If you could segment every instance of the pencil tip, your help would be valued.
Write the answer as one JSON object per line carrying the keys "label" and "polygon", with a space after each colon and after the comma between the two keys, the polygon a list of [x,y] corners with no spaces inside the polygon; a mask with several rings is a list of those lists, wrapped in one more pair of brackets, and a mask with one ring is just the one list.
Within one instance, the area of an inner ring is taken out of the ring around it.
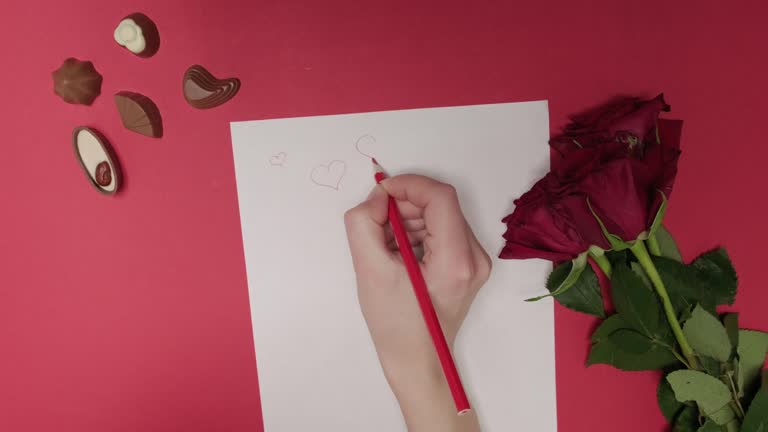
{"label": "pencil tip", "polygon": [[382,173],[385,171],[384,170],[375,158],[371,158],[372,162],[372,166],[374,174]]}

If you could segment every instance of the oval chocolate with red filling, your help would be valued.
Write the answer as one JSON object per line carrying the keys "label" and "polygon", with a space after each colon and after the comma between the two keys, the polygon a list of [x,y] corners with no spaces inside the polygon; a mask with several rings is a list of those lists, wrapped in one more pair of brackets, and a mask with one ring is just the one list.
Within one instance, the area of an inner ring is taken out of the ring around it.
{"label": "oval chocolate with red filling", "polygon": [[109,195],[114,194],[118,191],[121,181],[121,170],[117,159],[109,143],[103,135],[94,129],[82,126],[76,128],[73,132],[73,145],[75,156],[81,168],[89,181],[98,191]]}

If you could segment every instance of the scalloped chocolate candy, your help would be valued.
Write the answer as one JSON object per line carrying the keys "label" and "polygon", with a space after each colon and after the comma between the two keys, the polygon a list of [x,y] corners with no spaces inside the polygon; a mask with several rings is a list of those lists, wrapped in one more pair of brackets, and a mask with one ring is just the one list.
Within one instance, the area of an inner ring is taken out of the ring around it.
{"label": "scalloped chocolate candy", "polygon": [[185,73],[183,79],[183,91],[186,101],[193,107],[200,109],[207,109],[215,107],[225,103],[234,97],[240,89],[240,80],[236,78],[218,79],[202,66],[198,65],[192,65]]}
{"label": "scalloped chocolate candy", "polygon": [[117,109],[123,124],[127,129],[146,136],[158,138],[162,136],[163,132],[161,115],[157,107],[152,100],[145,96],[137,93],[124,91],[116,94],[114,97]]}
{"label": "scalloped chocolate candy", "polygon": [[154,22],[148,17],[141,13],[134,13],[121,20],[114,32],[114,38],[117,43],[138,56],[146,58],[153,56],[159,50],[160,42],[159,32]]}
{"label": "scalloped chocolate candy", "polygon": [[79,164],[89,181],[98,191],[109,195],[114,194],[118,191],[121,181],[120,169],[116,158],[108,142],[101,133],[91,128],[82,126],[74,129],[73,134],[73,148]]}
{"label": "scalloped chocolate candy", "polygon": [[91,105],[100,94],[102,82],[102,77],[96,70],[91,61],[81,61],[75,58],[68,58],[63,63],[60,68],[53,72],[52,76],[54,84],[54,92],[66,102],[72,104]]}

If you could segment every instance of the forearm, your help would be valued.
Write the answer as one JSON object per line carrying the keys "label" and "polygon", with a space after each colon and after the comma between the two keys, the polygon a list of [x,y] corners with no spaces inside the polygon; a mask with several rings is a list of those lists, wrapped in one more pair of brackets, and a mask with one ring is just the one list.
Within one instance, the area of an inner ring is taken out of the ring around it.
{"label": "forearm", "polygon": [[480,427],[474,411],[458,416],[449,388],[439,366],[436,362],[424,368],[405,370],[393,370],[391,366],[386,376],[399,403],[409,432],[480,432]]}

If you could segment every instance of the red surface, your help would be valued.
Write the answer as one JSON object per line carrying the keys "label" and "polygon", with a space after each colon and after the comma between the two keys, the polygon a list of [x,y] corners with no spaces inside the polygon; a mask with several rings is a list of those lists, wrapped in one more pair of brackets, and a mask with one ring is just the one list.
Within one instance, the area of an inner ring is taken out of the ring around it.
{"label": "red surface", "polygon": [[[553,129],[563,124],[565,115],[618,93],[653,95],[663,89],[677,117],[685,119],[682,163],[667,219],[688,257],[721,243],[728,246],[742,279],[737,307],[745,326],[768,328],[762,245],[768,238],[764,161],[768,155],[763,134],[767,114],[766,2],[668,1],[430,2],[303,1],[142,1],[128,2],[5,1],[1,49],[3,150],[0,164],[0,431],[258,431],[260,416],[228,121],[465,104],[549,99]],[[620,373],[606,367],[583,368],[592,320],[558,308],[556,319],[559,430],[565,431],[600,430],[661,431],[663,421],[654,404],[655,375]],[[71,152],[70,131],[81,123],[99,128],[112,142],[126,172],[124,192],[114,199],[97,194],[83,177]],[[50,74],[68,55],[92,60],[104,77],[103,94],[92,107],[69,106],[53,95]],[[186,67],[198,62],[222,77],[238,75],[244,83],[240,93],[230,103],[210,111],[195,111],[182,100],[180,79]],[[133,134],[121,126],[110,96],[123,89],[150,95],[164,115],[165,135],[160,141]],[[140,9],[156,20],[163,38],[159,54],[148,60],[137,58],[114,44],[110,35],[120,18]],[[512,199],[499,190],[499,199]]]}

